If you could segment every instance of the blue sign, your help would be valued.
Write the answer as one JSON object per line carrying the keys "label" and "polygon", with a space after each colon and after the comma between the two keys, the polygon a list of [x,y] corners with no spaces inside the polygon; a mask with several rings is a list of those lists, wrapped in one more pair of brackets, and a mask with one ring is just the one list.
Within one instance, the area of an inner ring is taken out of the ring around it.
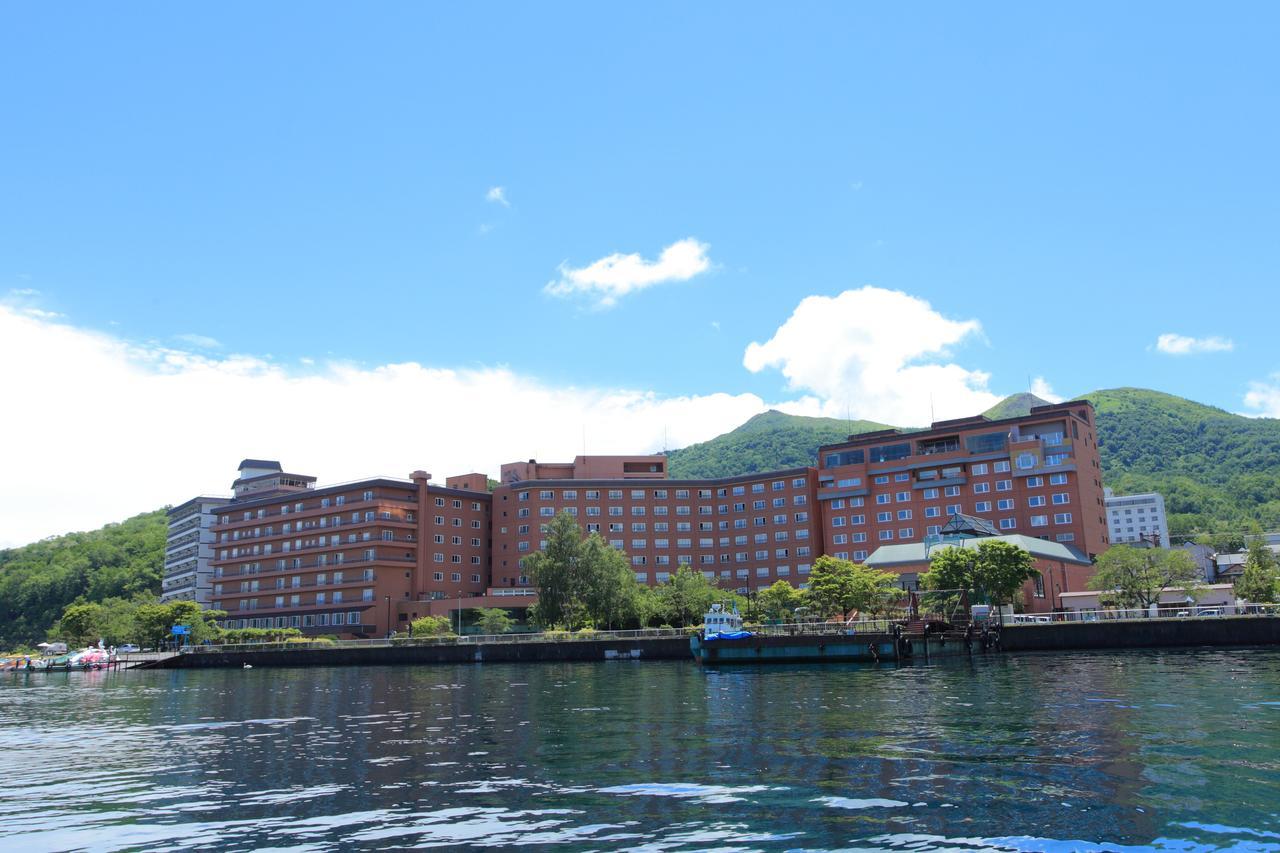
{"label": "blue sign", "polygon": [[189,626],[179,625],[173,625],[170,632],[175,636],[188,635],[190,632]]}

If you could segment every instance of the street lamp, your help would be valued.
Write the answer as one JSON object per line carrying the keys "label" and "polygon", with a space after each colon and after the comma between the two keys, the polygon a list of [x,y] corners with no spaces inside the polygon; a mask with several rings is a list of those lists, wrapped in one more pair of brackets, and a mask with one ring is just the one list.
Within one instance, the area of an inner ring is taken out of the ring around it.
{"label": "street lamp", "polygon": [[386,613],[387,635],[389,636],[393,629],[391,620],[390,595],[385,596],[386,604]]}

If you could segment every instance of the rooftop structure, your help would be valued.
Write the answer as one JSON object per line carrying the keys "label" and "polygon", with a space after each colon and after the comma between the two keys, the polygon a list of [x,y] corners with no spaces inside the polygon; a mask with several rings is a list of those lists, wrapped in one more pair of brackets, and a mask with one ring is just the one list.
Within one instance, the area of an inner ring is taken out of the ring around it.
{"label": "rooftop structure", "polygon": [[1169,538],[1164,499],[1160,493],[1148,493],[1118,496],[1107,489],[1105,495],[1105,504],[1109,535],[1112,544],[1127,544],[1169,547]]}

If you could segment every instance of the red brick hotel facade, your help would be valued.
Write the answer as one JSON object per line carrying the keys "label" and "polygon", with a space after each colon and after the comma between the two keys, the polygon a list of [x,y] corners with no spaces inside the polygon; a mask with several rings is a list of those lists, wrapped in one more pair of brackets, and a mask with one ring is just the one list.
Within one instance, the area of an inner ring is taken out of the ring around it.
{"label": "red brick hotel facade", "polygon": [[490,492],[486,474],[450,476],[442,487],[420,470],[408,480],[381,478],[315,489],[313,477],[284,473],[275,461],[246,460],[214,527],[213,608],[227,611],[228,627],[298,627],[306,633],[378,637],[420,616],[449,607],[501,606],[528,589],[521,562],[543,546],[544,525],[559,512],[569,512],[586,532],[596,532],[629,557],[638,582],[656,585],[685,563],[726,588],[760,588],[781,580],[802,586],[816,557],[825,553],[861,562],[880,545],[927,540],[956,512],[986,518],[1001,531],[1048,539],[1092,556],[1108,547],[1092,407],[1085,401],[1034,408],[1029,416],[995,421],[979,418],[940,422],[923,432],[882,431],[818,449],[819,465],[733,477],[689,480],[667,479],[666,456],[579,457],[571,463],[520,462],[501,466],[500,483]]}

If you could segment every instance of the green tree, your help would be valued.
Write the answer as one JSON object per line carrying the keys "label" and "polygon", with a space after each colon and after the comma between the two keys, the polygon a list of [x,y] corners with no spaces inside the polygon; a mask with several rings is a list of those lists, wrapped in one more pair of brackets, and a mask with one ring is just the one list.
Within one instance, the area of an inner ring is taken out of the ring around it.
{"label": "green tree", "polygon": [[884,611],[889,601],[898,596],[897,575],[845,560],[825,555],[816,559],[811,570],[808,592],[808,597],[821,616],[828,617],[838,614],[846,621],[854,611],[876,614]]}
{"label": "green tree", "polygon": [[100,639],[109,640],[105,637],[107,622],[107,613],[100,603],[69,605],[64,611],[52,634],[73,646],[82,646],[94,644]]}
{"label": "green tree", "polygon": [[725,599],[726,595],[700,572],[692,570],[688,565],[681,565],[669,580],[654,589],[659,612],[668,624],[678,627],[701,624],[705,614],[716,601]]}
{"label": "green tree", "polygon": [[504,634],[513,627],[514,621],[508,612],[501,608],[478,608],[474,611],[476,615],[476,623],[480,628],[483,634],[490,635]]}
{"label": "green tree", "polygon": [[1039,574],[1031,554],[1025,549],[1007,542],[985,541],[973,549],[953,546],[937,550],[931,556],[929,572],[921,577],[922,583],[927,590],[966,590],[973,594],[975,598],[998,606],[1011,603],[1024,584]]}
{"label": "green tree", "polygon": [[415,638],[422,637],[441,637],[453,635],[452,620],[444,616],[425,616],[414,620],[410,624],[410,635]]}
{"label": "green tree", "polygon": [[774,621],[792,621],[797,607],[803,606],[806,599],[805,593],[783,580],[778,580],[774,584],[759,591],[757,598],[757,603],[765,618]]}
{"label": "green tree", "polygon": [[1242,574],[1235,584],[1235,592],[1238,597],[1253,603],[1274,603],[1280,595],[1280,568],[1278,568],[1276,556],[1261,539],[1250,540]]}
{"label": "green tree", "polygon": [[1102,600],[1124,607],[1147,607],[1158,602],[1161,591],[1170,588],[1185,590],[1188,596],[1194,598],[1200,593],[1201,579],[1196,562],[1184,551],[1155,548],[1139,549],[1126,545],[1115,545],[1105,552],[1096,560],[1096,572],[1089,585],[1093,589],[1103,592]]}
{"label": "green tree", "polygon": [[639,620],[639,588],[633,571],[623,553],[609,545],[597,533],[593,533],[580,543],[578,550],[578,573],[581,579],[582,611],[595,628],[612,629],[627,624],[636,624]]}
{"label": "green tree", "polygon": [[537,591],[538,601],[530,610],[530,617],[539,625],[545,628],[561,626],[571,630],[579,626],[584,615],[582,600],[586,585],[579,567],[579,554],[581,543],[581,531],[575,519],[563,511],[550,522],[547,533],[547,548],[524,559],[524,571]]}

